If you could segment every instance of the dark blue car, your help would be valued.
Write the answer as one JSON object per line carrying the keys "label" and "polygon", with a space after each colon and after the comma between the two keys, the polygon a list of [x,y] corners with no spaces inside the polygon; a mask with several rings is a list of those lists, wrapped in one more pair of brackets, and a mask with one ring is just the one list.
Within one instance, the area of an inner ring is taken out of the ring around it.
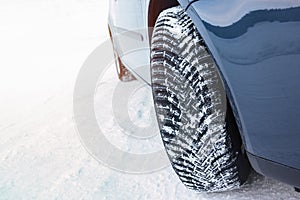
{"label": "dark blue car", "polygon": [[199,191],[221,191],[237,188],[246,181],[251,168],[262,174],[292,185],[296,188],[300,188],[300,1],[292,0],[182,0],[110,0],[109,27],[114,47],[119,78],[123,81],[129,81],[137,78],[151,85],[156,113],[162,139],[171,163],[182,182],[189,188]]}

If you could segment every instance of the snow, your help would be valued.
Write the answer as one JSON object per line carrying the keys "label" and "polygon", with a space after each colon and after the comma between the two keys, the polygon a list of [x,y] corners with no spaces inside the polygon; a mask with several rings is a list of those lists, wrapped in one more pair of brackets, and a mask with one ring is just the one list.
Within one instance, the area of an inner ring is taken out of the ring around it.
{"label": "snow", "polygon": [[[0,93],[0,199],[172,199],[299,199],[300,195],[294,192],[293,187],[253,173],[248,184],[239,190],[224,193],[200,194],[188,190],[182,185],[170,166],[152,173],[138,174],[129,174],[116,171],[101,163],[87,152],[80,140],[73,117],[73,91],[77,75],[84,61],[95,48],[108,39],[107,28],[107,20],[108,0],[0,0]],[[102,125],[109,129],[115,128],[117,133],[110,139],[113,144],[129,151],[143,153],[163,148],[158,136],[142,142],[137,138],[122,134],[113,120]],[[141,95],[132,99],[128,105],[134,104],[138,100],[142,101],[140,108],[141,112],[150,112],[146,106],[151,104],[141,96],[149,90],[144,89],[134,95]],[[95,100],[100,100],[111,91],[108,86],[95,95]],[[113,76],[114,71],[109,69],[107,77],[116,86],[117,79]],[[137,119],[137,124],[143,123],[139,119],[145,115],[141,114],[139,118],[131,117],[132,121]],[[107,108],[107,120],[111,119],[112,112]],[[102,113],[96,113],[99,119]]]}

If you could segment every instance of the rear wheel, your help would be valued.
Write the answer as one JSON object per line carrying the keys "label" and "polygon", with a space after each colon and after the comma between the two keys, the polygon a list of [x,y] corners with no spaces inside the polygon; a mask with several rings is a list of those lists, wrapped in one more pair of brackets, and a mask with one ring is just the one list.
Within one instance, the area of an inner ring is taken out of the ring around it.
{"label": "rear wheel", "polygon": [[199,191],[222,191],[237,188],[246,181],[249,171],[249,164],[245,156],[241,150],[241,140],[235,122],[234,118],[227,100],[224,88],[215,63],[208,51],[204,42],[190,19],[181,7],[175,7],[163,11],[157,19],[153,33],[151,48],[151,74],[153,95],[157,118],[161,134],[168,156],[175,171],[181,180],[187,187]]}

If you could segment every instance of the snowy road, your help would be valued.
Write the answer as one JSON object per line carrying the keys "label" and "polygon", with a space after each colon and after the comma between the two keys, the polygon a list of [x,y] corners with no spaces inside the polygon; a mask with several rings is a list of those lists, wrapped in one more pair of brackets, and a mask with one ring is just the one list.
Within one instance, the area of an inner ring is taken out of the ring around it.
{"label": "snowy road", "polygon": [[[108,38],[107,29],[107,16],[108,0],[0,0],[0,121],[0,199],[131,199],[207,199],[211,200],[216,199],[267,199],[300,199],[300,194],[294,192],[293,188],[285,184],[254,174],[250,178],[250,183],[238,190],[225,193],[205,194],[197,194],[184,188],[172,170],[169,166],[159,171],[149,174],[132,175],[115,171],[98,162],[85,149],[80,141],[73,118],[73,91],[77,75],[84,61],[93,50]],[[139,142],[129,138],[121,139],[114,135],[112,142],[131,151],[139,151],[149,150],[146,145],[141,146]],[[106,77],[109,83],[118,83],[113,70],[109,70]],[[103,89],[95,98],[100,101],[108,95],[110,90]],[[107,129],[114,131],[114,124],[109,121],[111,112],[107,111],[103,114],[108,116]],[[162,146],[160,142],[149,145],[161,150]],[[103,113],[96,113],[101,120]]]}

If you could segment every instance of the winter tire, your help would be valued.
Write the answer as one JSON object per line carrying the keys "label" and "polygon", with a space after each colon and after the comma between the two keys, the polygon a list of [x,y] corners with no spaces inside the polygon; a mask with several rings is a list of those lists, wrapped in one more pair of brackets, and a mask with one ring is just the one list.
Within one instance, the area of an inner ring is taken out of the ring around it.
{"label": "winter tire", "polygon": [[237,188],[245,182],[249,172],[249,164],[241,148],[242,144],[234,118],[225,94],[225,90],[223,85],[215,63],[199,33],[191,20],[181,7],[173,7],[162,12],[159,16],[156,22],[153,33],[151,47],[151,75],[153,95],[156,113],[161,135],[167,153],[171,162],[172,166],[182,182],[189,188],[199,191],[211,192],[228,190]]}

